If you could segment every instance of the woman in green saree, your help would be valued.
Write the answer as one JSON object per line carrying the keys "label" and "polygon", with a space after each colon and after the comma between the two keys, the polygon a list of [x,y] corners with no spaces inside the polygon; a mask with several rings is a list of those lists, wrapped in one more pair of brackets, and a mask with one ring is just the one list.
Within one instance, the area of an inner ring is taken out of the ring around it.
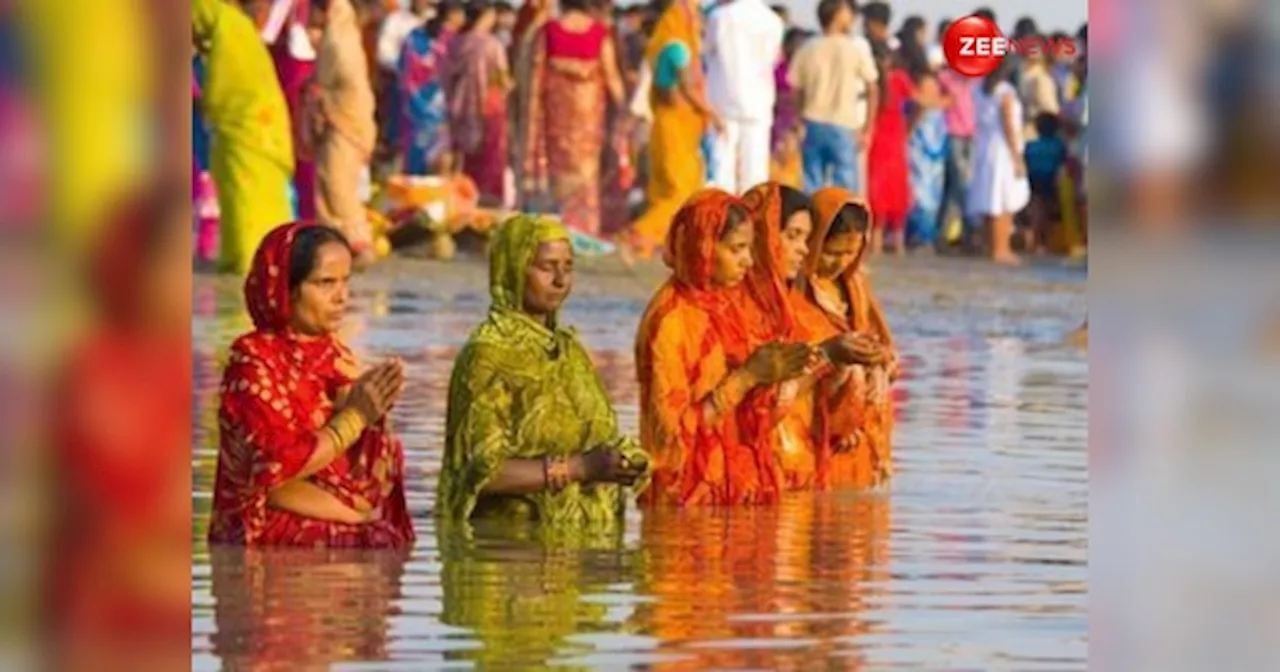
{"label": "woman in green saree", "polygon": [[457,520],[485,517],[532,520],[555,524],[611,524],[619,521],[625,506],[625,487],[637,490],[647,474],[648,460],[635,441],[619,434],[615,414],[590,358],[573,330],[560,325],[556,315],[573,286],[573,255],[568,229],[552,217],[520,215],[503,222],[490,239],[490,312],[458,355],[450,381],[444,459],[438,488],[437,515]]}

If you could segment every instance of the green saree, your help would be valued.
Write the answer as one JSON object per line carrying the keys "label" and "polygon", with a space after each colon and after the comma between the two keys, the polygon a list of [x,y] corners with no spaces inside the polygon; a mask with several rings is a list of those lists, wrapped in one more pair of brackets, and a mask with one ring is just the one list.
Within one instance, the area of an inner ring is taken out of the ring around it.
{"label": "green saree", "polygon": [[492,303],[487,319],[475,330],[455,361],[449,392],[444,456],[438,491],[437,514],[457,520],[486,517],[534,520],[555,524],[611,526],[620,521],[625,507],[625,489],[613,484],[571,484],[561,491],[518,496],[485,495],[481,492],[505,460],[575,455],[601,443],[615,445],[630,459],[644,458],[635,440],[618,435],[616,416],[590,358],[573,330],[559,326],[553,314],[548,327],[522,311],[526,275],[541,243],[570,239],[568,230],[553,217],[517,216],[505,222],[490,239],[490,287]]}

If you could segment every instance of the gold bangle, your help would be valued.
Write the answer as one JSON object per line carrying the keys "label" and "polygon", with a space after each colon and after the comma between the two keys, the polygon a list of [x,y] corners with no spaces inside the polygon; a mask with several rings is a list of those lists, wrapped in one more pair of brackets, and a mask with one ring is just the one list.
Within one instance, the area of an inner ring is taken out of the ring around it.
{"label": "gold bangle", "polygon": [[722,415],[726,413],[730,410],[728,402],[725,398],[726,392],[723,385],[714,389],[711,396],[711,400],[712,406],[718,415]]}
{"label": "gold bangle", "polygon": [[567,459],[563,457],[546,457],[544,461],[545,478],[548,488],[557,492],[562,490],[568,485],[571,480],[571,475],[569,465]]}
{"label": "gold bangle", "polygon": [[359,413],[351,409],[343,409],[334,415],[326,427],[331,430],[337,439],[337,443],[340,453],[354,445],[364,431],[365,425],[363,418]]}

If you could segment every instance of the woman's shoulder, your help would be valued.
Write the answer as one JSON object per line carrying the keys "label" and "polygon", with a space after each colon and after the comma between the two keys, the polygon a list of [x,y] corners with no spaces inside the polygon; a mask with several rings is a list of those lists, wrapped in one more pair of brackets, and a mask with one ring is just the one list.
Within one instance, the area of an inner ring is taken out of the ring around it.
{"label": "woman's shoulder", "polygon": [[277,335],[269,332],[255,331],[242,335],[234,340],[228,351],[228,365],[241,364],[267,363],[278,359],[283,349],[284,343],[283,339]]}
{"label": "woman's shoulder", "polygon": [[647,334],[640,334],[655,340],[660,339],[666,340],[690,338],[705,331],[709,323],[709,318],[705,311],[678,292],[669,287],[662,287],[651,301],[642,319],[642,332],[647,325]]}

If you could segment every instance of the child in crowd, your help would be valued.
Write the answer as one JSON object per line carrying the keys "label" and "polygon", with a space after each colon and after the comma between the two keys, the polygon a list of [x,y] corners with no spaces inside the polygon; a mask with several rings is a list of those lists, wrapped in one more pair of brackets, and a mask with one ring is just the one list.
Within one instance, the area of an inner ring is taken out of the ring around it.
{"label": "child in crowd", "polygon": [[1054,227],[1061,221],[1058,205],[1058,178],[1067,161],[1067,145],[1060,136],[1058,115],[1050,113],[1040,113],[1034,121],[1038,138],[1027,143],[1024,152],[1024,157],[1032,195],[1028,208],[1029,226],[1023,231],[1025,250],[1039,254],[1043,253],[1050,246]]}

